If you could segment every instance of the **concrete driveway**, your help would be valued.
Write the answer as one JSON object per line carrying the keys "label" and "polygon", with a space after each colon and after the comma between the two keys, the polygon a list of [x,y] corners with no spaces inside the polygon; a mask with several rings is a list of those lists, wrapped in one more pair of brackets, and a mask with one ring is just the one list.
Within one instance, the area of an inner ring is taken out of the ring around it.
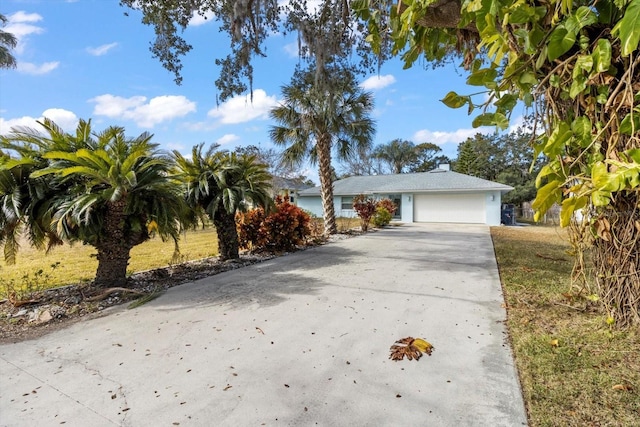
{"label": "concrete driveway", "polygon": [[[285,425],[300,426],[525,426],[526,414],[504,326],[505,313],[497,268],[487,226],[406,224],[286,256],[170,289],[164,296],[136,309],[115,308],[108,316],[79,323],[36,340],[0,346],[0,426],[262,426]],[[398,339],[408,336],[422,337],[436,346],[432,356],[416,361],[389,361],[389,347]]]}

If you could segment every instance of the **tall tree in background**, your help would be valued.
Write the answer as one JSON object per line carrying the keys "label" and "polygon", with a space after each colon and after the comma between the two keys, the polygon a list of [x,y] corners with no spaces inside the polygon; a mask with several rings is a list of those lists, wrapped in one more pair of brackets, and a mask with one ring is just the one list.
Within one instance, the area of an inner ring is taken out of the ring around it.
{"label": "tall tree in background", "polygon": [[[532,135],[519,130],[518,131],[502,135],[494,134],[486,135],[477,133],[473,138],[469,138],[458,145],[458,156],[453,166],[454,171],[512,186],[515,189],[502,197],[503,203],[510,203],[519,205],[533,200],[536,196],[535,185],[536,175],[547,161],[541,156],[537,157],[531,144]],[[532,163],[534,166],[531,171]]]}
{"label": "tall tree in background", "polygon": [[378,160],[387,166],[387,171],[396,174],[411,172],[425,172],[436,168],[441,163],[449,163],[449,159],[445,156],[437,154],[442,151],[440,147],[435,144],[427,142],[416,145],[411,141],[395,139],[386,144],[378,145],[372,152],[371,157]]}
{"label": "tall tree in background", "polygon": [[392,174],[400,174],[406,171],[417,159],[417,155],[415,145],[410,141],[398,139],[394,139],[388,143],[377,146],[372,153],[373,157],[385,162]]}
{"label": "tall tree in background", "polygon": [[415,145],[416,155],[416,160],[410,168],[410,172],[426,172],[435,169],[441,164],[449,164],[451,161],[447,156],[441,155],[442,149],[436,144],[428,142]]}
{"label": "tall tree in background", "polygon": [[495,135],[486,135],[478,133],[475,136],[466,140],[458,145],[458,156],[453,169],[458,172],[489,180],[495,181],[497,175],[501,167],[503,167],[498,154],[498,148]]}
{"label": "tall tree in background", "polygon": [[[15,48],[17,44],[17,39],[14,34],[6,32],[0,29],[0,69],[4,68],[7,69],[14,68],[18,65],[15,58],[12,54],[10,50]],[[0,27],[4,27],[7,23],[7,19],[4,14],[0,14]]]}
{"label": "tall tree in background", "polygon": [[314,164],[318,164],[323,210],[325,235],[337,233],[333,200],[332,167],[332,151],[341,159],[347,158],[355,152],[371,145],[375,130],[375,122],[369,117],[373,109],[373,98],[371,93],[363,91],[357,84],[353,74],[349,69],[335,68],[333,72],[332,90],[326,90],[314,83],[314,71],[299,71],[290,84],[282,88],[283,99],[282,104],[271,110],[270,115],[278,124],[270,129],[271,140],[276,144],[287,147],[283,154],[286,161],[293,164],[299,164],[308,159]]}
{"label": "tall tree in background", "polygon": [[[0,148],[18,154],[17,158],[5,157],[0,164],[0,177],[19,177],[22,189],[16,188],[10,193],[0,195],[4,206],[12,206],[0,215],[0,224],[4,227],[1,241],[5,246],[5,258],[10,261],[15,258],[16,241],[21,227],[26,227],[32,243],[40,248],[44,243],[79,242],[93,246],[97,251],[98,266],[95,279],[97,285],[123,286],[126,282],[127,266],[132,248],[150,239],[155,232],[165,239],[173,239],[177,253],[180,230],[186,211],[179,186],[168,177],[172,161],[157,150],[157,145],[150,142],[151,135],[144,133],[135,138],[127,138],[122,127],[111,127],[100,133],[93,133],[89,121],[80,121],[75,134],[67,134],[53,122],[45,118],[41,125],[46,134],[30,129],[13,129],[10,134],[0,137]],[[15,194],[19,201],[12,200]]]}

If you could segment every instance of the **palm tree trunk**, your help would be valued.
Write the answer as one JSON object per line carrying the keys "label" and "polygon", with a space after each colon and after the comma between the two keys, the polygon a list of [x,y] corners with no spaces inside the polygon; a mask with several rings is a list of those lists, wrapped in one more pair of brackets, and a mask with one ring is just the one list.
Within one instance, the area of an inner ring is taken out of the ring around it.
{"label": "palm tree trunk", "polygon": [[337,229],[333,199],[333,187],[331,161],[331,136],[324,134],[319,137],[317,143],[317,153],[319,165],[319,175],[321,187],[321,194],[324,218],[324,232],[325,236],[337,233]]}
{"label": "palm tree trunk", "polygon": [[107,211],[105,215],[105,236],[96,244],[98,264],[96,275],[94,283],[98,286],[124,286],[126,283],[126,276],[131,247],[129,243],[125,238],[123,226],[124,222],[124,212],[126,201],[122,199],[121,200],[107,204]]}
{"label": "palm tree trunk", "polygon": [[223,261],[231,259],[239,259],[239,242],[234,213],[228,213],[222,203],[214,213],[213,222],[218,235],[219,258]]}

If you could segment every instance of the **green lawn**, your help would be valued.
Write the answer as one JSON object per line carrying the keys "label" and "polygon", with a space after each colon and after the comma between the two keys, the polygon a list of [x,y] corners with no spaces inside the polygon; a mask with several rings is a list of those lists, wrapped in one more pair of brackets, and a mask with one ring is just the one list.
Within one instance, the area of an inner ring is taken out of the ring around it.
{"label": "green lawn", "polygon": [[[25,288],[23,277],[27,277],[32,281],[37,280],[36,290],[92,280],[97,268],[96,252],[93,247],[77,244],[73,246],[65,245],[56,247],[46,254],[24,243],[18,254],[17,261],[15,265],[7,265],[4,261],[0,261],[0,298],[6,297],[8,284],[12,282],[20,288]],[[168,266],[171,262],[174,246],[172,241],[164,242],[157,237],[132,249],[129,269],[130,273]],[[214,228],[206,228],[187,232],[182,235],[180,243],[181,261],[194,260],[218,255],[217,236]],[[42,274],[36,275],[39,270]]]}
{"label": "green lawn", "polygon": [[617,331],[606,323],[606,316],[596,304],[570,286],[572,259],[567,253],[569,247],[564,229],[531,226],[527,227],[493,227],[492,234],[508,311],[508,327],[521,380],[531,426],[640,426],[640,332],[636,330]]}

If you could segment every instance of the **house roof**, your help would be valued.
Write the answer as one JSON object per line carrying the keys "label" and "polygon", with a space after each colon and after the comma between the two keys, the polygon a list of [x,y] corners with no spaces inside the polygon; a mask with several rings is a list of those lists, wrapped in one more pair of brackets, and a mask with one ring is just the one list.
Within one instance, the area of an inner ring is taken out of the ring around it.
{"label": "house roof", "polygon": [[294,190],[298,191],[312,188],[314,187],[303,183],[299,180],[294,179],[290,179],[282,177],[274,176],[273,179],[273,186],[281,189]]}
{"label": "house roof", "polygon": [[[446,192],[458,192],[499,191],[503,193],[513,190],[513,187],[468,175],[436,168],[430,172],[387,175],[353,176],[334,182],[334,195],[339,196],[344,195],[348,196],[362,194],[386,193],[391,194],[395,193]],[[320,187],[315,187],[299,192],[299,196],[320,196]]]}

